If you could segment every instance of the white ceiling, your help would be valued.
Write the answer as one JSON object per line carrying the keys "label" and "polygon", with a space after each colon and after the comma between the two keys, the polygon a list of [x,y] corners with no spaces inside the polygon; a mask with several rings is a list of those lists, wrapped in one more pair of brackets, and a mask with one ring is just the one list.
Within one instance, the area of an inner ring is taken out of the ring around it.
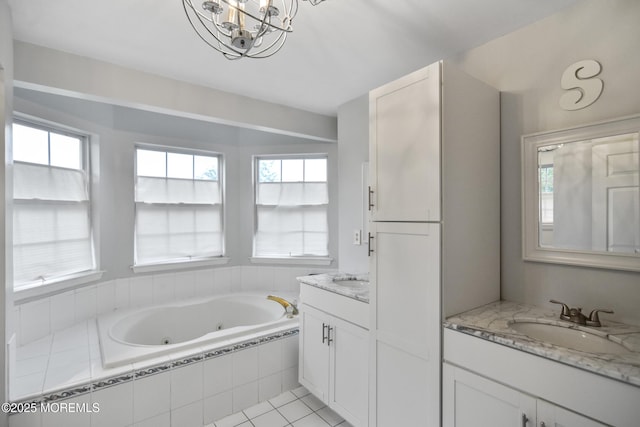
{"label": "white ceiling", "polygon": [[268,59],[229,61],[202,42],[192,30],[184,14],[182,0],[53,0],[8,0],[13,13],[14,37],[19,40],[110,62],[131,68],[323,114],[335,115],[338,106],[382,84],[443,58],[447,58],[555,13],[578,0],[328,0],[315,7],[301,0],[293,31],[281,52]]}

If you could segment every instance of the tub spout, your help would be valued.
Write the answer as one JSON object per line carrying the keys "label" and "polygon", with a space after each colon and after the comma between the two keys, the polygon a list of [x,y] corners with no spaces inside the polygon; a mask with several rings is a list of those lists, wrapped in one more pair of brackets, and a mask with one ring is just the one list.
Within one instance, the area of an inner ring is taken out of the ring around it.
{"label": "tub spout", "polygon": [[275,296],[270,294],[267,298],[267,299],[275,301],[282,305],[287,313],[293,315],[298,315],[298,310],[296,305],[280,297]]}

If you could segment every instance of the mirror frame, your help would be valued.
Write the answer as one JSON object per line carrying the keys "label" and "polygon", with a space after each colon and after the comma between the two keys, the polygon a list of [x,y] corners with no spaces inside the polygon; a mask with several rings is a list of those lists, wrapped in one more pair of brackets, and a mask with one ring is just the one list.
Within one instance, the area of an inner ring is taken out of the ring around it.
{"label": "mirror frame", "polygon": [[538,148],[544,146],[609,136],[619,134],[636,132],[640,134],[640,114],[571,128],[530,134],[521,136],[522,200],[522,246],[523,260],[590,267],[634,271],[640,271],[640,254],[614,253],[555,248],[547,248],[539,246],[538,179]]}

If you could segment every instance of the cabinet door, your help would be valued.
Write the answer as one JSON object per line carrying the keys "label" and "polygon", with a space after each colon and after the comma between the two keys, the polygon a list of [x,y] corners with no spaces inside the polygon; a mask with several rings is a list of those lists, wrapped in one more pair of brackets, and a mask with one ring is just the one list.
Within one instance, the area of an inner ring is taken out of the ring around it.
{"label": "cabinet door", "polygon": [[584,416],[560,407],[543,400],[537,400],[537,411],[538,427],[604,427],[605,425]]}
{"label": "cabinet door", "polygon": [[396,425],[419,426],[434,426],[440,423],[440,337],[441,325],[440,302],[440,225],[430,223],[388,223],[379,222],[371,224],[374,239],[372,245],[373,253],[370,271],[372,316],[370,324],[371,350],[372,355],[371,368],[372,380],[370,405],[375,412],[369,413],[372,424],[381,427]]}
{"label": "cabinet door", "polygon": [[332,320],[331,341],[332,351],[331,356],[330,405],[348,421],[356,427],[368,425],[368,368],[369,364],[368,349],[368,331],[362,328],[340,319],[335,318]]}
{"label": "cabinet door", "polygon": [[300,338],[299,361],[299,382],[304,386],[313,394],[327,404],[329,403],[329,398],[328,394],[329,386],[329,353],[330,349],[328,341],[328,336],[329,320],[326,314],[302,303],[300,313]]}
{"label": "cabinet door", "polygon": [[530,396],[467,371],[445,363],[443,363],[443,427],[480,427],[484,426],[501,427],[534,427],[536,423],[536,400]]}
{"label": "cabinet door", "polygon": [[440,221],[440,63],[436,63],[370,92],[370,173],[372,213],[372,221]]}

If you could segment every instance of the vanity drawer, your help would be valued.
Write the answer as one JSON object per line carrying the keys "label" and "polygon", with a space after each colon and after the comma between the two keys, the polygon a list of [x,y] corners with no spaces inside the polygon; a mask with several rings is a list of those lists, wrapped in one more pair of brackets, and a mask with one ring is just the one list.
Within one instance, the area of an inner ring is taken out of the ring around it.
{"label": "vanity drawer", "polygon": [[311,306],[331,314],[342,319],[369,330],[369,304],[358,300],[316,287],[302,283],[300,293],[301,303]]}

